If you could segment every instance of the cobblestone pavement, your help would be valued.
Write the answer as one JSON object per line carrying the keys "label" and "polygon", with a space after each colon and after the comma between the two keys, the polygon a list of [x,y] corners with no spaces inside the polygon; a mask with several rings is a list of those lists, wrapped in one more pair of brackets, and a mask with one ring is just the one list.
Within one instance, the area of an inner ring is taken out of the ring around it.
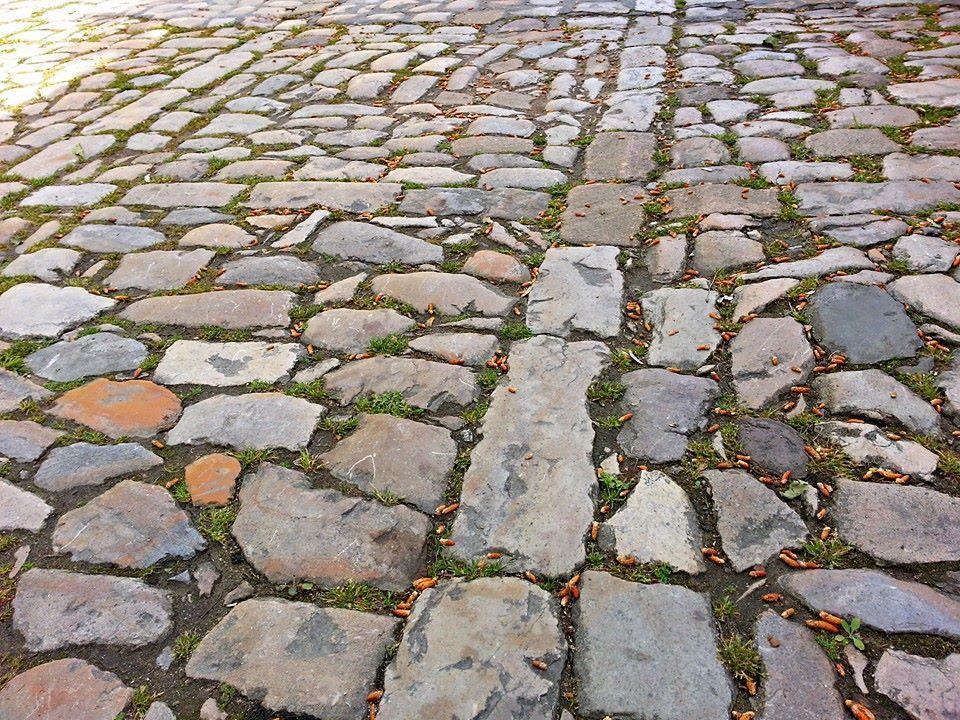
{"label": "cobblestone pavement", "polygon": [[960,303],[960,3],[895,0],[434,0],[6,0],[0,25],[0,413],[0,720],[266,720],[273,717],[336,720],[761,720],[958,720],[960,703]]}

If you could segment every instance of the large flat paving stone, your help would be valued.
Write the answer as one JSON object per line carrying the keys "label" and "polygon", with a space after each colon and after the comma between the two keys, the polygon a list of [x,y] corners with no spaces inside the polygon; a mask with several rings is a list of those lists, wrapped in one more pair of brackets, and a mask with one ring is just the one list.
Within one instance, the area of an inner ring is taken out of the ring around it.
{"label": "large flat paving stone", "polygon": [[755,318],[745,325],[730,343],[731,365],[734,386],[741,401],[750,408],[759,409],[779,398],[793,386],[802,385],[814,367],[815,361],[813,351],[803,332],[803,328],[794,318],[785,317],[781,318]]}
{"label": "large flat paving stone", "polygon": [[620,249],[611,246],[548,248],[536,280],[528,296],[527,325],[535,333],[545,333],[568,337],[572,332],[582,331],[601,337],[615,337],[620,331],[623,294],[623,276],[618,267],[617,258]]}
{"label": "large flat paving stone", "polygon": [[99,332],[68,341],[61,341],[36,351],[25,358],[25,362],[33,373],[43,378],[59,382],[68,382],[85,377],[132,371],[139,367],[148,355],[147,347],[139,341],[109,332]]}
{"label": "large flat paving stone", "polygon": [[651,365],[673,367],[688,371],[695,370],[705,362],[720,342],[720,336],[715,327],[716,322],[710,315],[716,315],[717,293],[693,288],[663,288],[643,294],[641,301],[645,322],[651,326],[651,338],[646,359]]}
{"label": "large flat paving stone", "polygon": [[939,456],[919,443],[905,439],[893,439],[879,427],[865,422],[852,423],[834,421],[819,423],[816,427],[816,432],[841,448],[843,452],[856,462],[871,468],[889,469],[922,480],[931,480],[939,463]]}
{"label": "large flat paving stone", "polygon": [[471,454],[471,464],[464,476],[460,508],[453,526],[454,554],[472,560],[492,551],[504,552],[504,564],[512,568],[528,569],[552,575],[569,574],[584,558],[583,538],[592,518],[596,479],[591,460],[594,433],[586,405],[586,390],[608,362],[608,350],[600,343],[589,341],[571,343],[549,336],[537,336],[512,346],[507,384],[501,383],[494,391],[482,428],[483,438]]}
{"label": "large flat paving stone", "polygon": [[341,354],[363,353],[367,351],[372,340],[406,332],[416,325],[415,321],[392,309],[361,309],[340,308],[323,311],[309,320],[300,338],[302,343]]}
{"label": "large flat paving stone", "polygon": [[375,685],[377,671],[382,662],[398,621],[392,618],[338,608],[322,608],[311,604],[271,598],[257,598],[240,603],[204,637],[186,665],[186,674],[190,677],[217,681],[232,686],[269,709],[337,720],[354,720],[367,712],[366,695]]}
{"label": "large flat paving stone", "polygon": [[352,362],[326,376],[326,391],[342,405],[351,404],[361,397],[388,392],[400,392],[408,403],[416,407],[435,411],[447,404],[458,407],[469,405],[480,395],[473,370],[459,366],[419,359],[378,356]]}
{"label": "large flat paving stone", "polygon": [[356,260],[376,264],[385,264],[396,262],[412,265],[439,262],[443,257],[442,249],[438,246],[421,239],[392,230],[367,223],[352,221],[341,221],[324,228],[316,237],[313,243],[313,249],[318,253],[330,255],[349,260]]}
{"label": "large flat paving stone", "polygon": [[931,275],[916,275],[904,276],[890,284],[889,291],[896,299],[908,305],[916,311],[935,320],[956,329],[960,329],[960,284],[946,275],[933,274]]}
{"label": "large flat paving stone", "polygon": [[288,377],[297,361],[304,353],[302,346],[292,343],[240,342],[219,343],[188,340],[177,340],[167,350],[154,372],[154,381],[164,385],[194,384],[223,387],[241,385],[256,381],[274,383]]}
{"label": "large flat paving stone", "polygon": [[115,305],[117,300],[94,295],[79,287],[57,287],[40,283],[20,283],[0,295],[0,335],[14,339],[37,337],[56,338],[62,333],[92,318]]}
{"label": "large flat paving stone", "polygon": [[82,718],[86,720],[114,720],[121,713],[134,692],[113,673],[104,671],[81,659],[65,658],[38,665],[14,677],[0,691],[0,716],[7,720],[70,720]]}
{"label": "large flat paving stone", "polygon": [[902,214],[908,214],[935,207],[943,203],[954,203],[960,201],[960,192],[950,182],[932,181],[891,180],[879,183],[837,182],[800,183],[794,193],[800,201],[799,212],[808,216],[831,215],[843,215],[857,213],[869,213],[880,209]]}
{"label": "large flat paving stone", "polygon": [[22,462],[31,462],[38,459],[44,452],[65,433],[51,429],[32,421],[0,420],[0,455]]}
{"label": "large flat paving stone", "polygon": [[217,326],[228,329],[236,329],[284,326],[289,323],[289,314],[295,295],[289,291],[248,289],[250,290],[228,290],[184,295],[153,297],[135,301],[120,313],[123,318],[138,323],[153,323],[191,327]]}
{"label": "large flat paving stone", "polygon": [[395,183],[370,183],[298,181],[294,182],[265,182],[257,184],[252,190],[249,200],[245,203],[248,207],[270,209],[300,209],[318,205],[330,210],[338,210],[356,213],[370,212],[391,204],[398,199],[402,191],[402,185]]}
{"label": "large flat paving stone", "polygon": [[303,473],[264,462],[255,473],[245,477],[240,492],[240,510],[231,530],[250,564],[276,584],[304,578],[330,588],[348,582],[363,582],[390,590],[402,590],[417,576],[426,558],[426,538],[431,526],[427,517],[402,505],[389,507],[359,497],[349,497],[331,489],[315,489]]}
{"label": "large flat paving stone", "polygon": [[375,293],[388,295],[408,304],[420,311],[426,311],[432,307],[434,311],[446,315],[459,315],[463,313],[476,313],[486,316],[503,316],[516,304],[516,299],[506,296],[475,277],[454,273],[414,272],[405,274],[388,274],[379,276],[372,281],[372,288]]}
{"label": "large flat paving stone", "polygon": [[407,419],[383,414],[362,414],[356,431],[340,441],[320,458],[332,475],[338,479],[355,485],[369,493],[376,491],[390,491],[427,513],[432,513],[442,503],[446,480],[453,468],[457,453],[457,446],[446,429]]}
{"label": "large flat paving stone", "polygon": [[574,656],[574,674],[578,683],[578,702],[580,714],[589,718],[616,717],[656,718],[660,720],[683,720],[694,717],[710,720],[726,720],[733,693],[732,684],[716,655],[716,633],[708,597],[679,586],[631,583],[601,572],[587,571],[583,576],[580,600],[574,605],[576,652]]}
{"label": "large flat paving stone", "polygon": [[16,596],[13,602],[13,625],[25,639],[27,648],[33,651],[48,651],[70,646],[97,644],[138,647],[157,641],[172,628],[172,601],[169,592],[149,586],[141,580],[103,575],[87,575],[61,570],[32,568],[18,580]]}
{"label": "large flat paving stone", "polygon": [[167,434],[167,442],[172,445],[183,444],[191,445],[206,444],[244,449],[286,448],[294,451],[307,446],[317,424],[326,411],[324,407],[301,398],[271,392],[236,395],[216,395],[186,407],[177,425]]}
{"label": "large flat paving stone", "polygon": [[144,568],[171,558],[190,558],[206,547],[206,543],[192,525],[189,518],[163,487],[125,479],[86,504],[64,514],[59,520],[54,530],[52,541],[54,553],[69,554],[75,562],[107,563],[126,568]]}
{"label": "large flat paving stone", "polygon": [[0,530],[8,531],[13,530],[24,530],[35,532],[42,528],[48,516],[53,512],[53,508],[38,496],[0,478]]}
{"label": "large flat paving stone", "polygon": [[877,664],[874,677],[877,690],[898,704],[912,717],[927,720],[950,720],[957,716],[957,710],[960,706],[960,654],[954,653],[941,659],[919,656],[893,649],[885,651]]}
{"label": "large flat paving stone", "polygon": [[184,287],[193,278],[212,260],[215,254],[212,250],[204,249],[188,250],[161,250],[127,254],[122,258],[118,267],[105,281],[110,287],[151,291],[168,290]]}
{"label": "large flat paving stone", "polygon": [[577,186],[570,190],[566,199],[567,204],[561,219],[560,233],[562,241],[575,245],[588,245],[595,244],[619,246],[636,246],[640,241],[635,237],[644,224],[645,218],[644,204],[648,198],[642,185],[596,183]]}
{"label": "large flat paving stone", "polygon": [[98,253],[128,253],[147,248],[165,242],[165,237],[161,232],[148,228],[135,226],[90,224],[77,226],[60,240],[60,244]]}
{"label": "large flat paving stone", "polygon": [[173,426],[181,412],[181,402],[174,393],[150,381],[136,380],[117,382],[101,377],[80,387],[67,391],[54,404],[49,411],[53,415],[85,425],[114,438],[127,437],[150,437]]}
{"label": "large flat paving stone", "polygon": [[72,489],[76,487],[100,484],[111,478],[142,473],[163,464],[163,460],[154,453],[135,443],[122,443],[114,445],[98,445],[82,442],[53,449],[41,464],[33,479],[35,485],[49,491],[58,492]]}
{"label": "large flat paving stone", "polygon": [[192,207],[221,207],[227,204],[244,189],[244,185],[216,182],[182,182],[178,183],[137,184],[129,190],[120,201],[120,205],[139,205],[163,208]]}
{"label": "large flat paving stone", "polygon": [[656,145],[655,137],[649,133],[623,132],[606,132],[597,134],[587,148],[585,155],[584,178],[588,180],[616,180],[621,181],[644,180],[656,166],[652,158]]}
{"label": "large flat paving stone", "polygon": [[[556,602],[546,591],[519,578],[500,577],[469,581],[455,580],[426,590],[417,602],[405,628],[397,655],[387,668],[384,683],[384,695],[377,716],[383,720],[401,720],[429,717],[462,718],[487,716],[504,720],[548,720],[555,716],[567,647],[559,625]],[[532,662],[543,664],[535,668]]]}

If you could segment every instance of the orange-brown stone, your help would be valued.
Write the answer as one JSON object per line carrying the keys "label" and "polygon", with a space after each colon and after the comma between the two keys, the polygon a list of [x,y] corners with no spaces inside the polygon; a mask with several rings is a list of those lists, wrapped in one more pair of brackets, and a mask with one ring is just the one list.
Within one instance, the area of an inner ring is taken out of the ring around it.
{"label": "orange-brown stone", "polygon": [[185,468],[185,482],[194,505],[201,506],[223,506],[229,503],[233,496],[237,478],[241,471],[241,464],[235,457],[221,453],[215,453],[201,457]]}
{"label": "orange-brown stone", "polygon": [[174,424],[181,412],[181,402],[173,392],[152,382],[141,380],[118,382],[100,378],[85,385],[67,392],[57,400],[50,411],[54,415],[80,423],[114,438],[126,436],[139,437],[150,437]]}

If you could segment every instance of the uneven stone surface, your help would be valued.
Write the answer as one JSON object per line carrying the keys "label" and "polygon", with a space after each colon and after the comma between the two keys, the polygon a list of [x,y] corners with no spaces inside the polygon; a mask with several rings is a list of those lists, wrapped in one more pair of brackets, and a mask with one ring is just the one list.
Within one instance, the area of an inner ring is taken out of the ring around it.
{"label": "uneven stone surface", "polygon": [[52,414],[90,427],[114,438],[131,436],[136,437],[150,437],[174,424],[181,413],[181,403],[175,394],[149,381],[139,380],[116,382],[101,378],[68,392],[58,399],[51,409]]}
{"label": "uneven stone surface", "polygon": [[46,379],[61,382],[68,382],[86,377],[135,370],[146,358],[148,354],[146,347],[138,341],[108,332],[99,332],[69,341],[62,341],[36,351],[25,358],[25,362],[35,374]]}
{"label": "uneven stone surface", "polygon": [[300,339],[303,343],[330,350],[338,354],[361,353],[367,350],[372,340],[396,334],[401,334],[415,325],[414,321],[391,309],[365,310],[356,310],[343,308],[324,311],[310,319]]}
{"label": "uneven stone surface", "polygon": [[258,696],[265,707],[277,711],[287,711],[337,720],[353,719],[365,711],[367,691],[392,639],[396,620],[347,609],[317,607],[307,603],[266,598],[247,600],[239,604],[207,634],[191,656],[186,668],[187,676],[225,682],[245,693]]}
{"label": "uneven stone surface", "polygon": [[113,673],[101,670],[88,662],[75,658],[68,658],[51,661],[34,667],[11,679],[0,691],[0,713],[11,720],[66,720],[70,718],[87,718],[91,720],[113,720],[121,713],[134,691],[128,687]]}
{"label": "uneven stone surface", "polygon": [[35,337],[56,338],[64,331],[90,319],[116,304],[115,300],[92,295],[81,288],[71,287],[60,288],[44,284],[23,283],[10,288],[0,296],[0,335],[15,339]]}
{"label": "uneven stone surface", "polygon": [[52,449],[39,468],[32,481],[39,487],[51,491],[62,491],[82,486],[99,484],[111,478],[144,472],[163,463],[160,457],[135,443],[121,443],[114,445],[96,445],[80,441],[69,446]]}
{"label": "uneven stone surface", "polygon": [[877,689],[907,711],[912,717],[927,717],[933,720],[947,720],[956,714],[956,709],[960,704],[960,654],[949,654],[941,660],[913,655],[897,650],[888,650],[883,655],[877,665],[875,678]]}
{"label": "uneven stone surface", "polygon": [[0,480],[0,499],[4,500],[0,508],[0,528],[7,531],[16,530],[38,531],[44,524],[48,516],[53,512],[53,508],[36,495],[14,485],[4,480]]}
{"label": "uneven stone surface", "polygon": [[479,392],[473,372],[465,368],[425,360],[379,356],[354,362],[329,374],[326,380],[326,390],[343,405],[355,402],[359,398],[387,392],[399,392],[410,405],[430,410],[437,410],[446,404],[462,407],[476,399]]}
{"label": "uneven stone surface", "polygon": [[642,307],[645,319],[652,327],[652,338],[647,356],[648,362],[653,365],[676,367],[682,370],[694,370],[704,363],[719,343],[720,337],[714,328],[715,320],[709,316],[716,313],[717,293],[693,289],[661,289],[645,294],[642,299]]}
{"label": "uneven stone surface", "polygon": [[137,647],[151,643],[163,637],[171,628],[171,599],[167,592],[150,587],[138,579],[118,578],[105,575],[85,575],[58,570],[33,569],[25,572],[18,584],[17,594],[13,602],[13,625],[24,637],[28,648],[34,651],[46,651],[74,645],[100,644]]}
{"label": "uneven stone surface", "polygon": [[[231,530],[249,563],[275,583],[305,578],[330,588],[350,581],[367,583],[386,589],[401,590],[415,577],[425,558],[425,541],[429,526],[428,518],[403,506],[386,507],[372,501],[342,495],[335,490],[314,490],[303,473],[264,463],[257,472],[244,478],[240,494],[240,511]],[[341,544],[348,549],[341,553]]]}
{"label": "uneven stone surface", "polygon": [[734,385],[744,404],[751,408],[760,408],[777,399],[792,387],[803,383],[814,366],[813,352],[803,333],[802,326],[791,318],[757,318],[746,324],[730,345]]}
{"label": "uneven stone surface", "polygon": [[480,557],[491,551],[503,552],[505,565],[553,575],[565,574],[584,559],[583,537],[592,516],[593,472],[590,461],[593,434],[586,406],[586,390],[607,363],[608,352],[602,344],[590,341],[571,343],[547,336],[539,336],[513,346],[508,385],[498,385],[484,420],[483,437],[472,455],[472,462],[464,477],[460,509],[453,527],[454,552],[465,560]]}
{"label": "uneven stone surface", "polygon": [[[581,599],[575,607],[577,652],[574,656],[574,671],[580,687],[580,710],[588,717],[614,716],[653,717],[678,720],[691,715],[719,720],[728,717],[732,693],[731,683],[716,657],[715,630],[707,598],[685,588],[667,585],[645,585],[626,582],[604,573],[591,571],[584,574]],[[621,658],[616,675],[607,672],[611,653],[624,646],[633,647],[635,651]],[[686,692],[673,692],[685,686]]]}
{"label": "uneven stone surface", "polygon": [[[545,591],[519,578],[480,578],[469,582],[458,580],[426,590],[409,619],[397,655],[387,668],[379,716],[386,720],[424,716],[427,712],[448,717],[470,717],[486,708],[494,708],[494,717],[552,719],[560,691],[560,677],[566,655],[566,642],[559,626],[555,600]],[[462,662],[475,655],[481,660]]]}
{"label": "uneven stone surface", "polygon": [[302,352],[300,347],[291,343],[242,342],[230,343],[211,343],[187,340],[179,340],[169,347],[155,370],[154,378],[157,382],[166,385],[192,384],[218,386],[230,386],[241,385],[256,381],[274,383],[288,376]]}

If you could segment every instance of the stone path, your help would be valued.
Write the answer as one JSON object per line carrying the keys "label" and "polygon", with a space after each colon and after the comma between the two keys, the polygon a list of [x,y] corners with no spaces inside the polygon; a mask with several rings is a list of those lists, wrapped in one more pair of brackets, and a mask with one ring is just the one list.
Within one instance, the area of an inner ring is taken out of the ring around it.
{"label": "stone path", "polygon": [[960,710],[960,4],[901,0],[204,0],[7,0],[0,30],[0,720],[422,720],[900,720],[959,720]]}

